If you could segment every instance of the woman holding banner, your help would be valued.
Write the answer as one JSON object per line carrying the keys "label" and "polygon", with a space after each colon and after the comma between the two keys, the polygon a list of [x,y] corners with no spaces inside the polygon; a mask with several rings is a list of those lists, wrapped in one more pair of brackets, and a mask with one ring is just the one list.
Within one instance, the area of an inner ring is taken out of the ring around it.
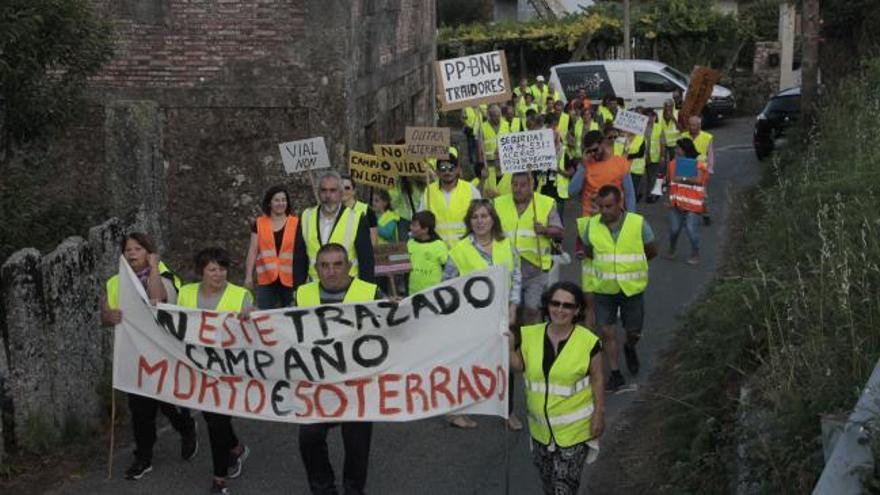
{"label": "woman holding banner", "polygon": [[256,218],[251,227],[250,242],[246,259],[246,270],[244,286],[250,290],[254,289],[253,275],[255,270],[257,275],[256,296],[256,305],[261,309],[270,309],[290,306],[293,295],[293,260],[295,235],[299,219],[293,213],[288,191],[284,186],[277,185],[268,189],[264,195],[261,205],[263,214]]}
{"label": "woman holding banner", "polygon": [[[506,267],[510,276],[509,313],[509,326],[515,326],[517,310],[521,296],[521,260],[509,239],[504,236],[500,219],[490,199],[476,199],[471,202],[464,219],[466,232],[460,241],[452,248],[444,271],[443,280],[447,280],[476,271],[499,265]],[[513,378],[510,374],[508,427],[514,430],[522,429],[522,424],[513,413]],[[448,417],[451,425],[461,428],[475,428],[477,423],[465,415],[452,415]]]}
{"label": "woman holding banner", "polygon": [[576,322],[582,321],[586,305],[581,288],[570,282],[557,282],[542,295],[542,310],[545,322],[521,327],[522,342],[519,351],[515,346],[515,339],[510,335],[510,369],[524,374],[532,457],[541,477],[544,493],[550,495],[572,495],[577,494],[584,464],[594,460],[598,452],[598,440],[604,429],[604,385],[601,340],[592,332]]}
{"label": "woman holding banner", "polygon": [[[186,285],[181,288],[178,300],[180,306],[220,312],[230,312],[241,313],[242,318],[247,318],[251,308],[251,296],[247,289],[227,282],[228,270],[231,264],[230,256],[224,249],[217,247],[209,247],[199,252],[195,258],[196,272],[201,275],[201,282]],[[249,448],[239,441],[234,431],[229,415],[203,411],[208,428],[213,464],[213,480],[210,494],[228,494],[227,479],[240,477],[242,470],[242,466],[249,454]]]}
{"label": "woman holding banner", "polygon": [[[199,450],[195,425],[188,409],[180,407],[148,397],[129,393],[128,399],[135,444],[135,460],[125,473],[126,479],[133,480],[139,479],[152,470],[152,455],[156,437],[156,415],[159,410],[168,418],[171,426],[181,434],[181,455],[184,460],[191,460]],[[179,280],[159,259],[154,243],[145,233],[133,232],[124,237],[121,244],[122,254],[142,284],[151,302],[176,303]],[[107,326],[121,324],[123,315],[119,307],[119,274],[108,279],[106,285],[106,295],[101,306],[101,323]]]}

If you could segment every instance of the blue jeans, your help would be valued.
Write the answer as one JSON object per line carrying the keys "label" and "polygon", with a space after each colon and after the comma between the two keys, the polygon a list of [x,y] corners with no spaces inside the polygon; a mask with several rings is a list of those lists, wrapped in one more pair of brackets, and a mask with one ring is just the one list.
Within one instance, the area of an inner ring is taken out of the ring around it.
{"label": "blue jeans", "polygon": [[674,207],[669,209],[668,215],[670,228],[670,249],[674,251],[678,237],[683,227],[686,231],[692,248],[692,255],[697,255],[699,250],[701,214],[683,210]]}

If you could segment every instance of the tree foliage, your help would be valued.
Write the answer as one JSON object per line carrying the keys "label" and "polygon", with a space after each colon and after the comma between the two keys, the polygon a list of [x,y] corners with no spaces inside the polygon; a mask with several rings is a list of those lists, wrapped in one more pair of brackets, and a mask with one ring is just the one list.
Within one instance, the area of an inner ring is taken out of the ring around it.
{"label": "tree foliage", "polygon": [[77,108],[78,100],[87,78],[95,73],[112,55],[111,26],[95,15],[88,0],[4,0],[0,5],[0,126],[2,130],[2,148],[31,140],[49,128],[67,120]]}

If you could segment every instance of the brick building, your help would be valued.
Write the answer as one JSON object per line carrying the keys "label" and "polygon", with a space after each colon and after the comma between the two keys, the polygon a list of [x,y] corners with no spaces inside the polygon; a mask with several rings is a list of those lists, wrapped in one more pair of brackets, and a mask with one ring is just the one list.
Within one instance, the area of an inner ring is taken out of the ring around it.
{"label": "brick building", "polygon": [[273,183],[284,182],[297,192],[294,201],[298,211],[313,202],[306,176],[285,177],[277,147],[278,142],[324,135],[334,167],[345,169],[348,149],[368,151],[374,143],[403,139],[405,126],[433,124],[433,87],[432,64],[435,59],[435,0],[95,0],[96,9],[113,20],[117,39],[115,56],[93,80],[89,95],[104,108],[103,122],[92,131],[104,134],[101,160],[110,168],[107,186],[114,190],[110,214],[124,216],[143,202],[149,226],[159,230],[170,259],[177,264],[188,262],[195,250],[211,242],[228,247],[243,263],[250,221],[257,211],[263,190]]}

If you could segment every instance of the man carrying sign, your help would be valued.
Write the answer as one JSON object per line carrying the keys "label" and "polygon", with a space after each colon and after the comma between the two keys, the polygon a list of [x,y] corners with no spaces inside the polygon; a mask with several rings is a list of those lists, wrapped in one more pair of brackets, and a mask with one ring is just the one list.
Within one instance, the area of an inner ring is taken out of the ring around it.
{"label": "man carrying sign", "polygon": [[351,266],[351,274],[371,282],[374,277],[374,265],[372,244],[366,220],[352,209],[342,207],[342,177],[335,171],[326,172],[318,182],[320,204],[305,210],[298,225],[294,245],[294,261],[293,268],[295,287],[317,278],[317,272],[315,265],[319,249],[330,242],[340,244],[347,249]]}
{"label": "man carrying sign", "polygon": [[427,210],[433,212],[436,218],[436,230],[438,234],[450,247],[454,247],[466,232],[464,218],[472,200],[481,198],[480,192],[470,183],[460,179],[461,169],[457,156],[450,153],[450,160],[438,160],[437,167],[438,181],[432,182],[425,191],[419,210]]}
{"label": "man carrying sign", "polygon": [[[343,489],[345,494],[360,494],[365,492],[372,428],[372,423],[367,422],[301,424],[299,428],[299,446],[302,460],[306,470],[310,488],[313,494],[337,493],[333,470],[330,463],[326,439],[330,429],[341,425],[345,454],[343,477]],[[383,295],[376,285],[351,276],[350,258],[342,244],[330,243],[322,246],[316,255],[318,280],[299,287],[296,292],[294,306],[307,307],[326,304],[364,302],[382,299]]]}
{"label": "man carrying sign", "polygon": [[531,174],[527,172],[520,172],[512,175],[512,193],[497,197],[494,202],[505,236],[512,240],[513,246],[521,255],[522,286],[523,324],[530,324],[538,322],[541,316],[540,309],[541,295],[546,288],[552,263],[552,241],[561,241],[564,233],[563,226],[553,198],[534,192]]}

